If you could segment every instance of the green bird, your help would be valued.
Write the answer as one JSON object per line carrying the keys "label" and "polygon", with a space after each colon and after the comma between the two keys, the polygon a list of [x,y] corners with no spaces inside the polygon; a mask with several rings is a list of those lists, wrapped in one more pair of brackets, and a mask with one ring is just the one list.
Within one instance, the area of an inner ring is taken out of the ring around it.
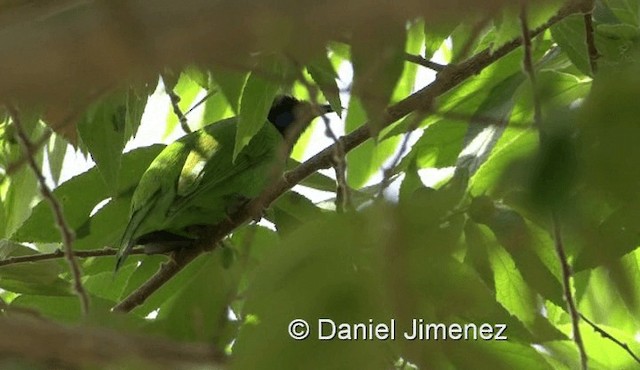
{"label": "green bird", "polygon": [[233,154],[238,118],[234,117],[216,122],[183,137],[165,148],[154,160],[142,176],[132,198],[129,221],[120,241],[116,265],[116,271],[121,267],[134,245],[147,243],[151,239],[162,236],[163,241],[173,238],[175,246],[190,240],[186,227],[195,225],[214,224],[223,220],[234,207],[238,207],[242,202],[259,195],[266,185],[280,145],[288,129],[294,122],[306,126],[315,117],[332,111],[328,105],[315,108],[309,103],[301,101],[289,96],[279,96],[275,100],[268,114],[268,121],[233,160]]}

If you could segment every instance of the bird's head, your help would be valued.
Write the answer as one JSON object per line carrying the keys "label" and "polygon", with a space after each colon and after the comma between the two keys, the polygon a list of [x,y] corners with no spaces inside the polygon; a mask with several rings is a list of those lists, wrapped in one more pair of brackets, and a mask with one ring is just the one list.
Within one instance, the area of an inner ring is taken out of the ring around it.
{"label": "bird's head", "polygon": [[315,105],[305,101],[301,101],[291,96],[281,95],[276,97],[271,107],[268,115],[268,119],[277,129],[280,133],[284,136],[287,129],[295,122],[296,122],[304,127],[313,119],[317,117],[334,111],[329,105]]}

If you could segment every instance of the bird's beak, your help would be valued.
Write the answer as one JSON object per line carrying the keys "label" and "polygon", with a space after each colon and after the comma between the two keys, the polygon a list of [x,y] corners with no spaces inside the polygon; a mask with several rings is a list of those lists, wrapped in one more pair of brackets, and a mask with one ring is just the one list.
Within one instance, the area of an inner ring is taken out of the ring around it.
{"label": "bird's beak", "polygon": [[332,105],[327,104],[323,104],[321,105],[317,105],[313,107],[314,114],[314,118],[317,117],[322,116],[328,113],[332,113],[335,112],[331,106]]}

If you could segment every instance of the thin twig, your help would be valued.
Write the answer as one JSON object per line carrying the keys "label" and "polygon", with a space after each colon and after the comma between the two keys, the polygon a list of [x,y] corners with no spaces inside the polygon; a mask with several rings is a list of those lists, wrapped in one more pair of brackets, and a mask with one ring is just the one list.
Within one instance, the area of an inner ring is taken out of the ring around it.
{"label": "thin twig", "polygon": [[527,2],[522,0],[520,16],[520,20],[522,35],[522,42],[524,51],[523,66],[525,72],[530,80],[533,100],[534,112],[534,123],[539,129],[541,126],[542,114],[540,100],[538,95],[536,79],[532,53],[532,40],[529,29],[527,17]]}
{"label": "thin twig", "polygon": [[405,53],[405,59],[410,62],[427,68],[437,72],[442,71],[447,66],[442,64],[441,64],[428,60],[421,56],[408,53]]}
{"label": "thin twig", "polygon": [[335,202],[336,210],[339,214],[353,209],[350,190],[346,178],[347,163],[346,162],[346,152],[342,140],[334,132],[330,125],[330,121],[319,111],[317,103],[319,93],[318,88],[307,81],[300,72],[299,77],[300,83],[304,85],[308,92],[311,100],[314,104],[313,109],[315,110],[314,115],[320,116],[324,124],[325,128],[324,132],[326,137],[333,141],[335,149],[332,155],[332,162],[336,177],[336,198]]}
{"label": "thin twig", "polygon": [[555,212],[553,212],[552,217],[554,240],[555,249],[561,264],[563,283],[564,296],[571,317],[573,332],[573,339],[580,353],[581,365],[583,370],[587,370],[588,366],[588,359],[580,331],[579,324],[580,318],[581,316],[577,308],[571,289],[571,278],[572,272],[564,248],[559,220]]}
{"label": "thin twig", "polygon": [[634,360],[640,364],[640,359],[630,348],[627,343],[622,342],[590,320],[581,313],[580,312],[580,317],[588,324],[594,329],[594,331],[598,333],[603,337],[612,341],[626,351]]}
{"label": "thin twig", "polygon": [[406,132],[404,133],[402,142],[396,154],[390,164],[383,169],[383,176],[377,196],[378,199],[382,199],[383,194],[385,189],[391,184],[391,179],[403,155],[408,147],[410,138],[412,133],[417,129],[419,124],[423,119],[425,114],[424,113],[420,114],[416,114],[415,116],[411,117],[411,121],[408,126]]}
{"label": "thin twig", "polygon": [[41,194],[49,203],[55,219],[56,225],[60,231],[63,243],[65,256],[72,274],[74,291],[80,300],[82,313],[86,315],[89,309],[89,297],[82,284],[82,273],[73,253],[73,244],[75,236],[64,217],[62,207],[52,192],[47,185],[44,177],[36,162],[34,149],[35,149],[23,127],[17,110],[14,106],[7,104],[6,106],[10,116],[16,129],[17,138],[27,159],[27,161],[38,181]]}
{"label": "thin twig", "polygon": [[597,73],[598,69],[597,59],[599,58],[599,54],[595,44],[593,19],[592,18],[592,11],[584,14],[584,20],[586,40],[588,51],[591,74],[594,75]]}
{"label": "thin twig", "polygon": [[[255,212],[263,209],[282,194],[320,169],[330,168],[335,143],[283,175],[281,179],[265,190],[262,195],[250,202],[219,224],[205,228],[206,232],[194,248],[186,248],[173,254],[171,262],[163,264],[155,274],[116,306],[113,310],[129,311],[141,304],[152,294],[180,271],[190,262],[202,253],[213,249],[221,239],[248,220]],[[515,39],[494,50],[486,49],[460,63],[448,66],[438,74],[435,81],[404,99],[389,107],[380,119],[380,123],[387,126],[416,110],[431,107],[434,100],[457,86],[466,79],[479,73],[485,68],[512,51],[521,45],[521,39]],[[579,4],[571,2],[566,5],[545,23],[530,33],[533,38],[558,22],[579,11]],[[345,154],[370,138],[370,128],[365,124],[342,138]]]}
{"label": "thin twig", "polygon": [[184,113],[185,117],[191,113],[193,111],[199,106],[204,103],[207,99],[216,94],[219,91],[216,89],[212,89],[201,99],[197,102]]}
{"label": "thin twig", "polygon": [[[582,369],[587,370],[588,359],[580,331],[579,324],[580,318],[571,289],[571,268],[568,262],[563,243],[561,231],[560,222],[555,212],[553,209],[551,214],[553,226],[554,244],[562,269],[564,296],[566,302],[572,319],[573,337],[580,354]],[[540,133],[540,140],[544,140],[545,137],[541,129],[542,119],[542,114],[541,103],[538,97],[535,72],[532,55],[531,36],[527,20],[527,2],[523,0],[521,3],[520,19],[524,52],[523,67],[530,81],[532,88],[534,111],[534,122]]]}
{"label": "thin twig", "polygon": [[[181,99],[173,89],[165,85],[165,91],[170,99],[171,105],[174,113],[177,117],[180,123],[180,125],[183,131],[188,134],[192,132],[190,128],[186,117],[179,106]],[[163,77],[163,79],[165,82],[168,80]]]}
{"label": "thin twig", "polygon": [[[10,265],[23,263],[36,262],[57,259],[64,257],[64,250],[58,249],[51,253],[46,253],[21,256],[15,256],[0,260],[0,267]],[[112,248],[103,248],[103,249],[80,251],[74,251],[73,254],[76,258],[87,258],[91,257],[114,256],[118,253],[118,249]],[[135,248],[128,254],[133,255],[145,254],[144,248]]]}
{"label": "thin twig", "polygon": [[[17,172],[21,167],[27,163],[28,159],[26,155],[24,155],[13,162],[9,163],[6,169],[6,174],[9,176]],[[31,144],[33,145],[34,151],[38,151],[41,148],[46,144],[53,133],[51,129],[47,128],[38,140]]]}

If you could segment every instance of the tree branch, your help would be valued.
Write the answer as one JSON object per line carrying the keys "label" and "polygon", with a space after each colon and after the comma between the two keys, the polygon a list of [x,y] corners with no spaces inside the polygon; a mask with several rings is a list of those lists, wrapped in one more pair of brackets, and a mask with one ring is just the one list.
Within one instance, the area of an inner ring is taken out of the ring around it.
{"label": "tree branch", "polygon": [[81,303],[81,311],[86,315],[89,309],[89,297],[82,284],[82,273],[73,253],[74,233],[67,223],[63,213],[62,206],[47,185],[44,177],[35,159],[35,154],[34,147],[29,138],[23,126],[17,110],[14,106],[8,104],[6,107],[16,129],[16,136],[22,148],[27,161],[37,179],[42,197],[49,203],[57,226],[60,231],[63,242],[65,259],[67,260],[73,279],[73,288]]}
{"label": "tree branch", "polygon": [[559,260],[561,264],[562,275],[563,281],[564,295],[568,310],[571,317],[573,332],[573,339],[580,353],[581,365],[583,370],[588,370],[588,360],[583,340],[580,332],[579,323],[581,316],[577,308],[571,289],[571,278],[572,272],[565,253],[559,221],[557,215],[553,211],[552,216],[554,243]]}
{"label": "tree branch", "polygon": [[437,72],[442,71],[446,66],[426,59],[420,55],[416,55],[407,53],[405,55],[405,59],[410,62],[419,65]]}
{"label": "tree branch", "polygon": [[219,368],[224,365],[222,353],[209,345],[179,343],[152,337],[118,333],[112,330],[84,327],[68,327],[52,323],[42,319],[13,314],[8,317],[0,317],[0,332],[6,335],[0,335],[0,354],[2,359],[10,359],[25,360],[26,364],[38,363],[49,369],[54,363],[56,368],[109,368],[136,367],[163,369],[185,369],[200,368],[204,369]]}
{"label": "tree branch", "polygon": [[[318,153],[291,171],[284,174],[282,178],[264,191],[262,195],[252,201],[219,224],[207,228],[201,233],[201,237],[196,246],[172,253],[173,261],[163,264],[156,274],[112,309],[127,312],[141,304],[154,292],[189,263],[204,251],[213,249],[221,239],[255,215],[285,192],[318,170],[330,168],[337,144],[333,144]],[[416,110],[430,110],[434,99],[455,87],[468,78],[479,73],[485,68],[523,44],[521,39],[515,39],[494,50],[486,49],[458,64],[449,65],[439,73],[432,83],[388,108],[380,119],[381,125],[387,126]],[[369,126],[365,124],[341,139],[345,154],[370,138]],[[579,11],[581,4],[572,2],[565,6],[547,22],[530,33],[531,37],[538,35],[554,24]]]}
{"label": "tree branch", "polygon": [[[51,253],[46,253],[11,257],[1,260],[0,261],[0,267],[15,264],[43,261],[57,259],[64,257],[64,250],[59,249]],[[74,251],[73,254],[76,258],[87,258],[91,257],[114,256],[118,253],[118,249],[112,248],[103,248],[103,249],[80,251]],[[128,254],[135,255],[145,254],[144,248],[135,248]]]}
{"label": "tree branch", "polygon": [[602,337],[610,340],[619,346],[627,352],[634,360],[640,364],[640,359],[630,348],[627,344],[621,341],[614,337],[603,329],[590,320],[582,314],[580,312],[580,317],[588,324],[593,328],[595,332],[599,333]]}

